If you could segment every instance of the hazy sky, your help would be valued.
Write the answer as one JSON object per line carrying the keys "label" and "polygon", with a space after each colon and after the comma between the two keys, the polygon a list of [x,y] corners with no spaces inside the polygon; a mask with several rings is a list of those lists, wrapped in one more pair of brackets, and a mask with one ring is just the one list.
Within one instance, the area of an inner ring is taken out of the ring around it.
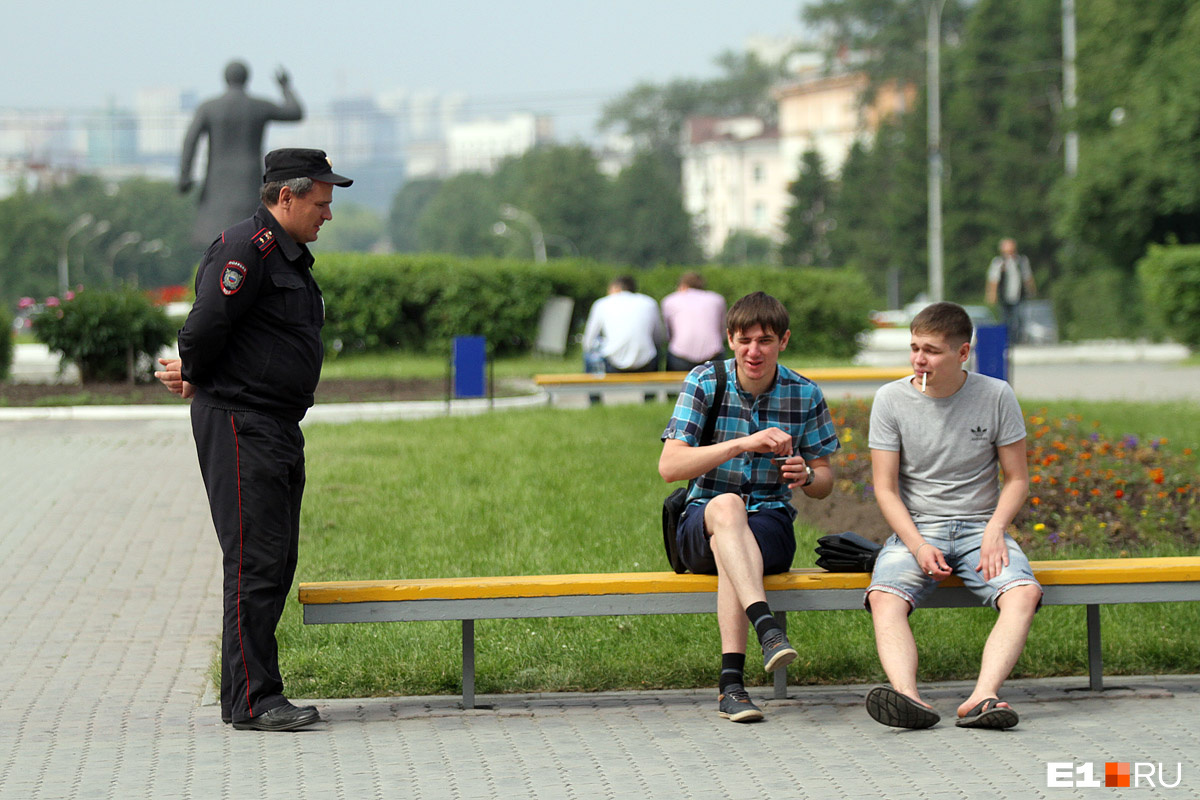
{"label": "hazy sky", "polygon": [[81,3],[76,0],[32,0],[13,4],[5,18],[8,35],[0,54],[5,80],[0,107],[41,108],[97,108],[111,101],[129,107],[138,88],[166,87],[191,88],[205,98],[221,92],[224,63],[235,57],[250,63],[252,94],[278,96],[272,75],[280,63],[290,71],[298,94],[309,109],[318,113],[333,95],[405,90],[462,91],[499,115],[514,110],[569,112],[574,119],[561,119],[561,129],[585,127],[602,102],[644,80],[660,82],[676,77],[707,77],[716,73],[712,60],[725,49],[741,50],[748,35],[800,35],[799,0],[512,0],[502,3],[473,0],[367,0],[268,2],[210,0],[200,3],[139,0]]}

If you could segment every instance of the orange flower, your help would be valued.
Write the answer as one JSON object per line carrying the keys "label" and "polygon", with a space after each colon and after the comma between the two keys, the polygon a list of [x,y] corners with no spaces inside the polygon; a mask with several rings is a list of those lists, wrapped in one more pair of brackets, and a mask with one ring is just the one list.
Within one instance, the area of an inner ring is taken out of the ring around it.
{"label": "orange flower", "polygon": [[1037,484],[1042,482],[1042,477],[1036,474],[1032,476],[1031,481],[1032,483]]}
{"label": "orange flower", "polygon": [[1188,455],[1188,456],[1192,455],[1193,450],[1191,449],[1193,448],[1184,448],[1183,453],[1184,455]]}
{"label": "orange flower", "polygon": [[1081,492],[1077,489],[1072,489],[1071,491],[1070,489],[1070,494],[1075,497],[1079,496]]}
{"label": "orange flower", "polygon": [[1078,478],[1076,476],[1073,476],[1069,477],[1068,482],[1073,484],[1078,482]]}
{"label": "orange flower", "polygon": [[1030,499],[1031,504],[1035,506],[1040,505],[1041,501],[1039,497],[1035,496]]}
{"label": "orange flower", "polygon": [[1149,474],[1154,483],[1161,484],[1165,481],[1165,476],[1162,468],[1155,468],[1150,470]]}
{"label": "orange flower", "polygon": [[1094,496],[1099,496],[1101,493],[1100,489],[1096,488],[1094,488],[1090,490],[1090,494]]}
{"label": "orange flower", "polygon": [[846,455],[846,460],[851,461],[853,461],[857,459],[857,454],[853,453],[850,453]]}

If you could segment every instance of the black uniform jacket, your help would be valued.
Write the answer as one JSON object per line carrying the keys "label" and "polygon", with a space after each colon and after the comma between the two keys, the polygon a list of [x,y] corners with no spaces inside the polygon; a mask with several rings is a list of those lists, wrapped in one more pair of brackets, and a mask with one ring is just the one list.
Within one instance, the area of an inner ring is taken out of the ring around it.
{"label": "black uniform jacket", "polygon": [[260,411],[298,422],[312,405],[324,355],[320,332],[324,319],[324,301],[311,271],[314,259],[306,246],[296,243],[280,226],[264,206],[260,205],[254,216],[227,229],[207,250],[196,277],[196,300],[178,337],[183,379],[197,386],[195,401],[219,408]]}

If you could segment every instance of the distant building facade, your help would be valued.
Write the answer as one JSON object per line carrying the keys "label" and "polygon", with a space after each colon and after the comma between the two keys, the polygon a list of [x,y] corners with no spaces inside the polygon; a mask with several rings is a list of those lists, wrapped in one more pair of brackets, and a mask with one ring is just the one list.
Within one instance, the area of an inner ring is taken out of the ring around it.
{"label": "distant building facade", "polygon": [[778,126],[754,117],[693,117],[685,122],[682,147],[682,189],[686,210],[692,215],[704,253],[711,258],[720,253],[730,235],[741,231],[782,243],[784,221],[791,199],[788,186],[797,178],[803,153],[812,148],[820,154],[827,175],[837,175],[855,141],[869,142],[883,118],[908,110],[915,96],[915,89],[886,86],[876,91],[870,104],[860,102],[869,82],[864,72],[843,69],[828,71],[810,59],[798,59],[794,77],[774,90],[778,113]]}
{"label": "distant building facade", "polygon": [[682,166],[682,191],[685,210],[691,215],[704,253],[710,258],[719,253],[730,235],[740,231],[766,237],[777,242],[782,241],[782,223],[787,203],[786,165],[783,160],[778,129],[755,117],[692,117],[685,122]]}
{"label": "distant building facade", "polygon": [[483,119],[451,125],[447,133],[447,161],[448,171],[451,175],[466,172],[480,172],[491,174],[505,158],[522,154],[541,144],[552,140],[553,127],[550,118],[529,113],[517,113],[500,120]]}

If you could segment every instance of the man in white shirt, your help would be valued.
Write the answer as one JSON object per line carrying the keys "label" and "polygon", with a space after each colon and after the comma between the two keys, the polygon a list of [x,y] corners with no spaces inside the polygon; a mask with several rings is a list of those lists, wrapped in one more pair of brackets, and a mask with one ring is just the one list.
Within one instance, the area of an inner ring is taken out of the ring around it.
{"label": "man in white shirt", "polygon": [[597,300],[591,308],[584,332],[583,343],[584,352],[591,352],[595,347],[604,361],[605,372],[652,372],[658,370],[659,347],[666,342],[666,331],[661,318],[657,302],[651,297],[636,292],[636,283],[632,277],[622,276],[610,282],[606,296]]}

